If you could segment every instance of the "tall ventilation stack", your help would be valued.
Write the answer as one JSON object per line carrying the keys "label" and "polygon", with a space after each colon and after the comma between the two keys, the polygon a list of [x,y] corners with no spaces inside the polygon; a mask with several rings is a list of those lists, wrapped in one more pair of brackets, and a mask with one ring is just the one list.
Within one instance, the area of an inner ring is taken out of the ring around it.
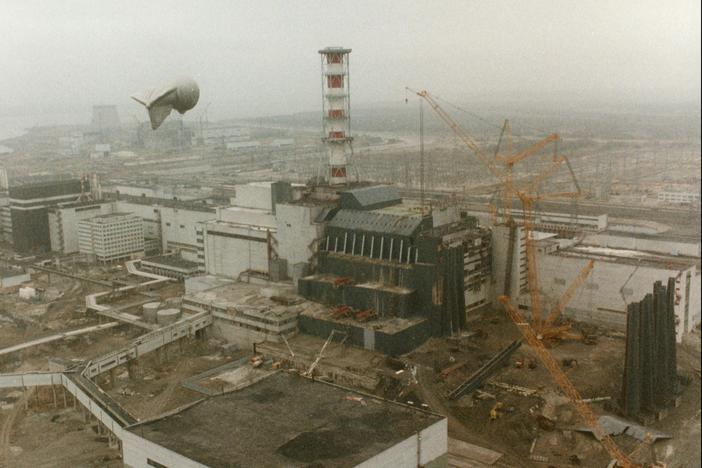
{"label": "tall ventilation stack", "polygon": [[323,89],[323,134],[322,141],[326,144],[329,162],[329,179],[330,185],[343,185],[347,183],[347,168],[348,156],[351,152],[350,103],[349,70],[349,55],[352,50],[339,47],[328,47],[319,51],[321,58],[321,65]]}

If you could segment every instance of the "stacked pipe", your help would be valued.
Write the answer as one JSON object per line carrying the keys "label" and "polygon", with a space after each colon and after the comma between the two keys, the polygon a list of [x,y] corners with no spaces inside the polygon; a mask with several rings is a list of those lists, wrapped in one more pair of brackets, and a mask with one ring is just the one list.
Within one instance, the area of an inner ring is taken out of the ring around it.
{"label": "stacked pipe", "polygon": [[675,289],[675,278],[670,278],[666,287],[659,280],[654,284],[653,293],[649,293],[639,302],[629,304],[627,308],[627,333],[625,363],[622,392],[622,407],[627,416],[637,416],[643,412],[653,413],[672,405],[678,390],[677,386],[674,301]]}

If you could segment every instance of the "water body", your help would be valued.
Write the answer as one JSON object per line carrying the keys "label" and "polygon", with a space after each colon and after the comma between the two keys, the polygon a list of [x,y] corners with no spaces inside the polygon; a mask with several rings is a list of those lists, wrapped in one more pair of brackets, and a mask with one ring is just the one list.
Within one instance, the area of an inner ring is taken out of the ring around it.
{"label": "water body", "polygon": [[0,115],[0,146],[4,140],[18,137],[26,134],[29,129],[36,126],[67,125],[88,124],[90,121],[90,112],[84,113],[49,113],[33,115],[11,116],[4,116]]}

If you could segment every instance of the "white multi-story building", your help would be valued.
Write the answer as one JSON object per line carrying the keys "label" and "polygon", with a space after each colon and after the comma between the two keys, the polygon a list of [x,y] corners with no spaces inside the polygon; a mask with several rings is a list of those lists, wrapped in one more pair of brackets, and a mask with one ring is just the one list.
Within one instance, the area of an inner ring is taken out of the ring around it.
{"label": "white multi-story building", "polygon": [[144,231],[142,219],[138,216],[128,213],[114,213],[110,214],[100,215],[78,222],[79,252],[95,256],[96,261],[104,263],[142,256],[144,252]]}
{"label": "white multi-story building", "polygon": [[698,204],[700,200],[700,194],[692,192],[659,192],[657,195],[658,201],[670,203],[687,204]]}
{"label": "white multi-story building", "polygon": [[110,202],[100,201],[87,201],[71,203],[50,208],[48,214],[50,239],[52,251],[64,254],[71,254],[79,251],[78,226],[80,221],[94,217],[98,215],[108,214],[114,212],[114,204]]}

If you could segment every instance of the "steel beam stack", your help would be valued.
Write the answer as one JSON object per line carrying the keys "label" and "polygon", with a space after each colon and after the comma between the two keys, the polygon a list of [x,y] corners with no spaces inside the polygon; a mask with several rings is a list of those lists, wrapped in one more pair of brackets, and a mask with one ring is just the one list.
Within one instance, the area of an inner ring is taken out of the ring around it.
{"label": "steel beam stack", "polygon": [[625,363],[622,391],[622,406],[625,414],[629,416],[639,416],[642,412],[655,413],[672,405],[678,390],[677,386],[674,303],[675,279],[670,278],[666,287],[659,281],[654,284],[653,294],[647,294],[642,301],[627,305],[627,333]]}

